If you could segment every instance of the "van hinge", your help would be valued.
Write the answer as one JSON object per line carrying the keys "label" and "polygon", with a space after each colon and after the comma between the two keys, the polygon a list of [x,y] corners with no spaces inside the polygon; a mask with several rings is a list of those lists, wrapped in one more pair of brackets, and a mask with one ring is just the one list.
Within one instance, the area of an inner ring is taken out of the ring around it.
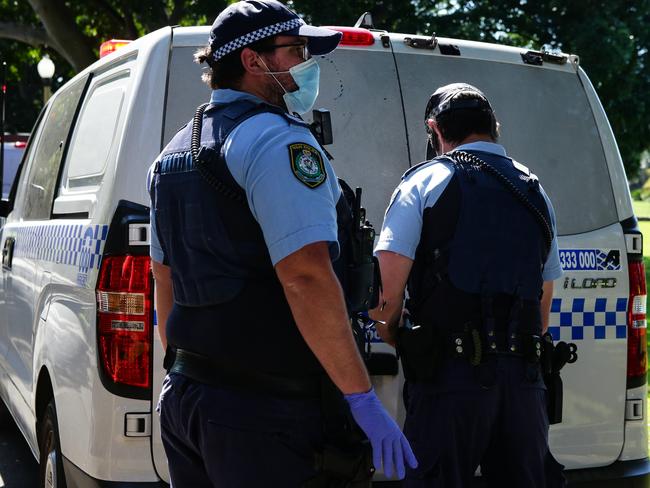
{"label": "van hinge", "polygon": [[566,63],[568,59],[568,56],[561,54],[556,54],[545,51],[528,51],[521,54],[522,59],[525,64],[535,65],[540,66],[545,62],[562,65]]}
{"label": "van hinge", "polygon": [[626,402],[625,420],[642,420],[644,415],[643,414],[643,406],[644,400],[638,399],[627,399]]}
{"label": "van hinge", "polygon": [[426,38],[420,37],[408,37],[404,38],[404,43],[409,46],[418,49],[425,49],[434,50],[438,46],[438,42],[435,33],[430,37]]}
{"label": "van hinge", "polygon": [[124,431],[124,435],[128,437],[146,437],[151,435],[151,413],[126,413],[125,416]]}
{"label": "van hinge", "polygon": [[630,254],[642,254],[643,250],[643,234],[625,234],[626,245],[627,253]]}
{"label": "van hinge", "polygon": [[137,224],[129,224],[129,231],[128,235],[129,239],[129,246],[142,246],[150,244],[150,224],[139,223]]}

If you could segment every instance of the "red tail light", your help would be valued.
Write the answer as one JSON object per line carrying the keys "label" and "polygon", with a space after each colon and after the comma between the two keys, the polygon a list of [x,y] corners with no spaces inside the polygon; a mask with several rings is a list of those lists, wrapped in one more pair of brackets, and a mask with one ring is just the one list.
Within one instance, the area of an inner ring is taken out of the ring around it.
{"label": "red tail light", "polygon": [[150,371],[151,361],[151,342],[152,278],[150,270],[150,258],[146,256],[110,256],[103,258],[97,288],[98,334],[100,362],[104,372],[114,383],[145,388],[151,387]]}
{"label": "red tail light", "polygon": [[647,353],[646,334],[647,330],[646,319],[646,285],[644,265],[642,261],[629,261],[629,280],[630,292],[627,315],[628,343],[627,374],[628,380],[638,378],[642,378],[644,384],[647,367]]}
{"label": "red tail light", "polygon": [[339,32],[343,34],[340,45],[363,46],[369,46],[374,44],[375,40],[371,31],[363,28],[330,26],[325,27]]}

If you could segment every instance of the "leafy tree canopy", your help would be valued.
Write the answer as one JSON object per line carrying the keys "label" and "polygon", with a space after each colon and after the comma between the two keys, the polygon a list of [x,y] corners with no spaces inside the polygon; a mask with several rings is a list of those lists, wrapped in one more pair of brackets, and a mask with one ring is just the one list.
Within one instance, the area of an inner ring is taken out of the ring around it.
{"label": "leafy tree canopy", "polygon": [[[642,151],[650,149],[650,66],[648,50],[650,43],[650,0],[622,1],[592,0],[351,0],[332,2],[317,0],[289,0],[288,4],[311,22],[322,25],[352,25],[364,11],[372,12],[375,27],[389,31],[462,38],[578,54],[602,101],[615,133],[629,176],[636,173]],[[133,39],[163,26],[209,24],[229,0],[0,0],[0,60],[6,61],[9,68],[9,89],[7,119],[13,130],[29,130],[40,107],[40,81],[34,67],[44,52],[50,53],[57,67],[54,88],[97,58],[98,47],[103,40],[114,38]]]}

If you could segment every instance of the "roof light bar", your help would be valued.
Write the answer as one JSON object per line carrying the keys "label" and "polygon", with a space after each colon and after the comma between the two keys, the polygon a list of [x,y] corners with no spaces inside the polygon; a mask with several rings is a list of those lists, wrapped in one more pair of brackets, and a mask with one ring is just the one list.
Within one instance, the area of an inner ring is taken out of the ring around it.
{"label": "roof light bar", "polygon": [[107,55],[115,51],[120,48],[125,46],[133,42],[129,40],[121,40],[113,39],[104,42],[101,44],[99,52],[99,57],[102,58]]}

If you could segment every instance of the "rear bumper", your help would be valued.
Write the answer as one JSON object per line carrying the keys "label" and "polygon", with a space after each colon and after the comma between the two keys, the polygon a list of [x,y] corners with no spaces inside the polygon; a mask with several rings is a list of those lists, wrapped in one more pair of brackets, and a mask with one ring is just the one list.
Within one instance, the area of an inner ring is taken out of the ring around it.
{"label": "rear bumper", "polygon": [[169,485],[161,481],[157,482],[122,482],[98,480],[90,476],[63,456],[63,466],[65,474],[67,486],[69,488],[169,488]]}
{"label": "rear bumper", "polygon": [[[650,488],[650,459],[646,459],[627,461],[618,461],[610,465],[597,468],[564,471],[568,482],[568,488]],[[401,483],[393,481],[387,482],[376,482],[372,485],[378,488],[399,488]],[[480,478],[476,478],[472,488],[483,488],[485,485]]]}
{"label": "rear bumper", "polygon": [[610,465],[596,468],[565,471],[565,475],[571,488],[650,488],[650,458],[627,461],[618,461]]}

